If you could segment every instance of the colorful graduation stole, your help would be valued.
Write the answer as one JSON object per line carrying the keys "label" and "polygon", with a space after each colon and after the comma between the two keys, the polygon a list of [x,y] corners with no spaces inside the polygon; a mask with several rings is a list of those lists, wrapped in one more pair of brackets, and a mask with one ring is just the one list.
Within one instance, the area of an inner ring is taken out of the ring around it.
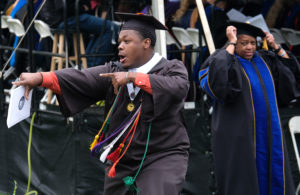
{"label": "colorful graduation stole", "polygon": [[[109,144],[103,147],[104,151],[100,156],[100,161],[104,163],[106,159],[111,161],[113,164],[110,168],[108,175],[110,177],[115,177],[116,172],[115,169],[116,166],[125,154],[127,151],[133,139],[141,114],[142,103],[141,101],[135,112],[131,112],[131,114],[127,117],[125,119],[113,133],[109,136],[106,139],[102,140],[104,135],[109,127],[110,120],[113,113],[116,107],[116,105],[120,98],[120,94],[123,88],[120,88],[112,106],[109,111],[104,121],[100,130],[99,131],[90,147],[91,152],[92,150],[92,155],[99,152],[103,145],[103,144],[107,142],[114,137],[116,137]],[[151,126],[150,122],[148,132],[147,141],[144,154],[138,170],[134,177],[126,176],[123,180],[124,183],[129,189],[138,193],[138,189],[135,185],[135,181],[141,169],[147,153],[150,138]],[[126,135],[115,151],[111,152],[111,150],[118,141],[125,133],[129,129]],[[129,141],[122,154],[125,143],[130,136]]]}

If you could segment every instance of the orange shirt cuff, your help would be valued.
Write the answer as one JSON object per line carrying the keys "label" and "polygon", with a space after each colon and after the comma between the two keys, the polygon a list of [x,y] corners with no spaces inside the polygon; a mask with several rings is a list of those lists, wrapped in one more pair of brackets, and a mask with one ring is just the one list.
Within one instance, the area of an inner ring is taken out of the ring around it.
{"label": "orange shirt cuff", "polygon": [[41,85],[43,87],[47,88],[51,90],[55,93],[59,95],[61,95],[61,89],[59,85],[58,79],[55,73],[53,72],[43,72],[41,73],[43,77],[43,81]]}
{"label": "orange shirt cuff", "polygon": [[140,88],[148,93],[152,95],[152,91],[149,75],[147,74],[141,73],[137,73],[136,78],[134,84],[136,86]]}

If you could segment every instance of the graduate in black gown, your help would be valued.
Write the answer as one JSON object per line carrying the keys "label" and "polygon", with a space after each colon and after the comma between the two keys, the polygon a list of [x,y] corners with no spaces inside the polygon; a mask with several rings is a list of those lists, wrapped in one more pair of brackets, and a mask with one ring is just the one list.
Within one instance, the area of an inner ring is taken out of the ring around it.
{"label": "graduate in black gown", "polygon": [[[286,148],[278,110],[278,104],[287,104],[294,99],[300,97],[300,67],[295,57],[283,49],[276,43],[272,34],[264,33],[261,29],[245,23],[231,22],[231,25],[227,27],[226,32],[228,43],[224,48],[216,51],[205,61],[199,73],[201,87],[212,97],[213,109],[211,129],[212,133],[212,149],[214,157],[217,186],[221,195],[291,195],[295,194],[293,183],[290,171]],[[257,51],[257,37],[263,38],[269,47],[269,51],[262,49]]]}
{"label": "graduate in black gown", "polygon": [[53,72],[35,73],[21,73],[19,82],[13,84],[18,85],[24,85],[26,88],[25,97],[31,88],[39,85],[52,89],[58,96],[59,103],[62,113],[66,116],[71,116],[100,100],[105,99],[107,117],[102,127],[91,146],[92,153],[100,156],[101,161],[106,162],[106,171],[104,189],[104,195],[117,195],[134,194],[138,191],[140,195],[156,195],[179,194],[183,186],[188,163],[189,140],[187,134],[182,113],[185,98],[189,88],[189,83],[186,69],[182,62],[175,60],[168,60],[153,51],[156,39],[155,29],[166,29],[163,25],[152,16],[118,13],[124,22],[119,35],[119,61],[107,63],[104,65],[86,69],[82,71],[70,68]]}

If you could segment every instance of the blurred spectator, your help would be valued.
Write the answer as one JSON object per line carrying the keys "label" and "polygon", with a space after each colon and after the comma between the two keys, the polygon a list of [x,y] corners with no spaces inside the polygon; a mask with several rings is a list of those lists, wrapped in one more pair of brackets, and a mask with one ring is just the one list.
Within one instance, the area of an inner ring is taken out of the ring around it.
{"label": "blurred spectator", "polygon": [[265,0],[263,4],[262,10],[262,14],[265,18],[266,16],[269,11],[275,0]]}
{"label": "blurred spectator", "polygon": [[270,9],[269,10],[265,18],[266,20],[266,22],[269,28],[274,28],[279,25],[280,26],[281,26],[283,21],[282,18],[282,13],[283,15],[285,13],[285,9],[290,7],[294,1],[295,0],[274,0],[274,2]]}
{"label": "blurred spectator", "polygon": [[242,9],[242,13],[246,15],[247,16],[252,16],[252,17],[257,15],[261,13],[262,11],[263,5],[263,1],[259,0],[248,0],[250,1],[246,1]]}
{"label": "blurred spectator", "polygon": [[[5,6],[4,13],[4,14],[11,17],[19,20],[22,21],[24,28],[25,28],[25,30],[29,23],[28,19],[27,8],[27,1],[25,0],[8,0]],[[12,56],[9,63],[10,67],[7,71],[9,73],[8,76],[12,75],[14,73],[18,74],[24,71],[26,67],[22,64],[24,61],[28,60],[28,55],[25,53],[15,52]],[[13,47],[14,48],[18,45],[20,37],[17,36],[13,33],[9,33],[7,37],[6,38],[8,45]],[[24,40],[20,46],[20,48],[23,47],[25,48],[28,47],[28,39],[24,39]],[[11,51],[8,51],[9,56],[11,55]]]}
{"label": "blurred spectator", "polygon": [[164,1],[165,5],[165,14],[166,24],[167,24],[169,20],[173,17],[174,13],[178,10],[180,6],[180,2],[182,1],[178,0],[166,0]]}
{"label": "blurred spectator", "polygon": [[[90,5],[90,1],[86,0],[79,0],[79,27],[81,31],[87,33],[94,34],[95,38],[91,39],[88,45],[86,52],[87,54],[102,53],[106,54],[109,53],[113,53],[115,47],[112,43],[114,39],[115,43],[117,38],[118,32],[118,26],[114,23],[109,20],[94,16],[89,13],[91,10]],[[63,15],[64,8],[62,0],[52,0],[45,3],[44,7],[41,12],[39,18],[44,21],[52,27],[56,27],[62,29],[64,28]],[[67,0],[67,16],[68,18],[67,23],[69,29],[75,29],[76,23],[75,0]],[[88,58],[88,66],[94,66],[99,64],[103,64],[110,60],[111,56],[102,56],[94,59],[92,58]]]}
{"label": "blurred spectator", "polygon": [[[64,11],[64,7],[63,0],[53,0],[51,1],[47,1],[38,17],[45,22],[51,27],[54,28],[58,26],[63,20],[64,15],[63,13]],[[67,8],[68,6],[67,13],[67,17],[69,18],[75,16],[75,1],[73,0],[66,0]],[[89,1],[85,0],[79,0],[79,12],[81,13],[85,13],[90,9],[89,6]]]}
{"label": "blurred spectator", "polygon": [[286,15],[287,15],[284,21],[284,22],[283,26],[287,28],[291,28],[296,30],[300,30],[300,0],[296,0],[290,7]]}
{"label": "blurred spectator", "polygon": [[[228,25],[228,18],[224,10],[226,9],[226,0],[212,0],[208,1],[203,1],[205,7],[205,11],[207,18],[211,31],[214,42],[216,48],[221,48],[225,43],[227,39],[226,38],[225,30]],[[197,8],[194,0],[182,0],[180,7],[174,15],[173,19],[175,23],[174,25],[185,28],[192,27],[202,29],[202,25],[200,24],[200,20]]]}
{"label": "blurred spectator", "polygon": [[190,22],[191,16],[193,11],[196,6],[195,0],[181,0],[180,2],[180,6],[178,10],[176,12],[173,17],[174,25],[177,26],[184,28],[186,28],[190,27]]}
{"label": "blurred spectator", "polygon": [[8,1],[9,0],[2,0],[0,3],[0,11],[3,11]]}
{"label": "blurred spectator", "polygon": [[[225,31],[228,24],[228,18],[225,11],[226,7],[226,0],[208,0],[206,1],[202,1],[204,5],[206,15],[211,32],[214,42],[216,49],[223,47],[227,40]],[[194,0],[181,0],[180,7],[174,15],[173,20],[175,25],[184,28],[192,27],[194,28],[198,28],[200,33],[202,33],[202,24],[201,26],[198,10]],[[195,82],[199,85],[198,77],[197,79],[198,72],[200,68],[200,64],[210,55],[206,46],[202,48],[201,56],[198,57],[196,62],[193,66],[192,77]],[[190,55],[191,54],[187,54],[185,59],[189,59]]]}
{"label": "blurred spectator", "polygon": [[113,3],[116,5],[117,5],[117,11],[120,12],[132,13],[141,12],[142,9],[148,5],[151,5],[152,1],[153,0],[120,0]]}

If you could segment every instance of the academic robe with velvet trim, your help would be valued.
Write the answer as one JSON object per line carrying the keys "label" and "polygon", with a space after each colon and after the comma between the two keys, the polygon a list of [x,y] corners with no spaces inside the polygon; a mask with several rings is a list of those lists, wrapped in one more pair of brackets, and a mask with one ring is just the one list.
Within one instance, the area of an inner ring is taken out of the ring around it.
{"label": "academic robe with velvet trim", "polygon": [[212,149],[214,157],[217,186],[221,195],[264,195],[271,194],[294,195],[295,193],[288,160],[283,133],[280,122],[277,103],[286,104],[293,99],[300,97],[300,68],[299,64],[293,55],[289,53],[290,59],[285,59],[280,57],[273,52],[260,50],[256,53],[251,61],[243,59],[236,55],[231,55],[224,49],[220,49],[210,56],[204,63],[199,73],[200,85],[212,98],[213,110],[211,127],[212,135]]}
{"label": "academic robe with velvet trim", "polygon": [[[189,141],[182,113],[185,98],[189,89],[189,85],[187,72],[184,66],[180,61],[176,60],[169,61],[163,58],[148,72],[153,95],[144,92],[142,88],[133,102],[136,106],[142,100],[142,109],[140,119],[132,142],[127,152],[116,167],[116,174],[115,178],[109,178],[106,173],[104,194],[110,195],[115,194],[121,195],[130,194],[121,179],[127,176],[134,177],[141,162],[145,149],[149,125],[150,121],[152,123],[150,139],[147,155],[142,168],[136,180],[136,184],[141,195],[152,194],[150,195],[178,194],[182,188],[187,168],[188,159]],[[61,90],[62,95],[58,97],[59,103],[62,113],[66,116],[74,115],[86,107],[100,100],[105,99],[107,108],[106,112],[112,104],[116,96],[113,92],[113,87],[110,78],[99,77],[99,73],[107,73],[125,71],[119,62],[111,62],[104,65],[85,69],[81,71],[73,69],[64,69],[55,72],[57,76]],[[120,94],[120,99],[112,116],[109,128],[107,132],[106,137],[110,135],[125,119],[129,114],[126,108],[130,100],[126,84]],[[122,139],[114,145],[113,151],[117,148]],[[105,164],[109,167],[109,162]]]}

